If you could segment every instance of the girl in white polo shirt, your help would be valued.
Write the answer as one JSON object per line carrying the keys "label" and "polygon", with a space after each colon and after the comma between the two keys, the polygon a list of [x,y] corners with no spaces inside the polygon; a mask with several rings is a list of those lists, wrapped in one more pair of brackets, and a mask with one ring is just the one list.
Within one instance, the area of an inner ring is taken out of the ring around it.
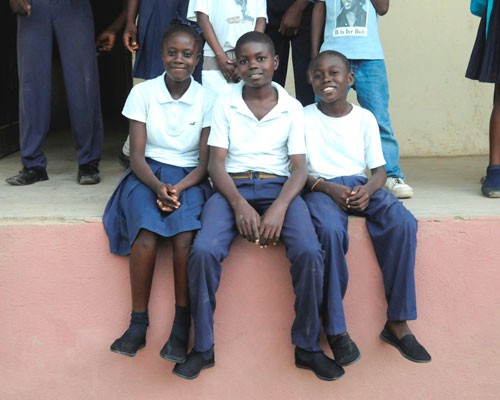
{"label": "girl in white polo shirt", "polygon": [[133,357],[146,343],[146,331],[149,324],[148,306],[157,249],[161,237],[172,238],[176,309],[172,331],[168,340],[160,353],[163,358],[176,362],[183,362],[186,356],[190,322],[190,312],[186,270],[188,253],[195,231],[200,228],[200,216],[202,207],[210,190],[207,180],[207,168],[208,156],[207,141],[210,128],[212,99],[204,88],[192,79],[191,75],[199,59],[202,41],[193,28],[186,25],[173,25],[164,34],[162,44],[162,58],[166,73],[154,79],[146,81],[135,86],[128,97],[122,113],[130,120],[131,166],[125,173],[107,205],[103,217],[104,227],[109,238],[111,252],[120,255],[130,254],[130,277],[132,293],[132,312],[130,325],[126,332],[111,345],[111,351]]}

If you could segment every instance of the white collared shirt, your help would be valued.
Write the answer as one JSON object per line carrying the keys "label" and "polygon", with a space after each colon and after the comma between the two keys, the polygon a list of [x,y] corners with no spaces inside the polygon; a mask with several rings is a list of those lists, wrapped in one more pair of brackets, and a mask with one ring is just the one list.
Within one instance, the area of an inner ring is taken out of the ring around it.
{"label": "white collared shirt", "polygon": [[232,88],[228,94],[219,96],[214,106],[212,126],[208,145],[223,148],[228,150],[226,158],[226,171],[232,173],[253,170],[284,176],[290,176],[290,155],[299,154],[305,154],[304,126],[303,109],[300,103],[288,94],[285,89],[276,83],[271,83],[278,94],[278,102],[274,108],[259,121],[252,113],[242,98],[242,90],[245,83],[241,82]]}
{"label": "white collared shirt", "polygon": [[176,100],[172,98],[165,84],[165,73],[158,77],[138,84],[133,87],[125,103],[122,114],[126,117],[146,124],[147,140],[145,151],[145,156],[164,163],[181,167],[193,167],[198,165],[199,153],[199,146],[202,128],[211,126],[211,114],[214,98],[201,85],[191,78],[191,82],[189,87],[182,97]]}
{"label": "white collared shirt", "polygon": [[318,109],[317,104],[312,104],[304,108],[306,142],[309,172],[313,177],[330,179],[342,176],[366,176],[365,169],[371,169],[385,165],[381,144],[379,128],[375,118],[371,112],[353,104],[353,109],[345,116],[338,118],[327,116]]}

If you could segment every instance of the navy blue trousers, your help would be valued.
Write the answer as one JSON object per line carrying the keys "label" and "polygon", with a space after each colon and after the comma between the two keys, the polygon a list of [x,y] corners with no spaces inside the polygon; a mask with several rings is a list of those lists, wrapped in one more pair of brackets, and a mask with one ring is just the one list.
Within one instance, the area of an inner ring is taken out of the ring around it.
{"label": "navy blue trousers", "polygon": [[41,147],[50,125],[51,97],[52,54],[55,37],[58,47],[61,61],[70,119],[77,152],[78,163],[95,165],[99,164],[102,148],[103,132],[93,20],[92,12],[88,0],[39,0],[31,2],[31,13],[30,17],[18,16],[17,49],[18,54],[20,143],[22,163],[25,168],[46,167],[47,159]]}
{"label": "navy blue trousers", "polygon": [[297,35],[291,37],[287,37],[278,32],[280,25],[281,19],[286,10],[277,10],[268,4],[268,15],[269,21],[265,33],[270,36],[275,46],[276,53],[279,57],[279,65],[273,76],[273,80],[285,87],[290,51],[290,46],[292,51],[292,58],[294,74],[294,82],[296,97],[304,106],[314,103],[315,97],[312,87],[308,82],[307,75],[307,71],[309,66],[311,51],[311,24],[313,4],[308,5],[304,12],[301,25]]}
{"label": "navy blue trousers", "polygon": [[[416,247],[417,221],[395,196],[384,190],[378,190],[371,198],[368,206],[363,213],[352,213],[366,218],[366,225],[373,244],[376,256],[382,272],[386,298],[388,305],[387,320],[412,320],[417,318],[414,272]],[[349,239],[347,230],[348,216],[328,195],[318,192],[304,194],[304,198],[309,208],[315,228],[322,246],[326,252],[325,261],[325,272],[323,322],[327,335],[336,335],[347,331],[342,301],[347,289],[348,279],[348,271],[345,255],[348,250]],[[351,187],[366,184],[366,178],[357,176],[336,178],[329,181]]]}
{"label": "navy blue trousers", "polygon": [[[238,234],[233,211],[225,198],[219,193],[215,193],[205,204],[201,217],[202,227],[195,239],[189,257],[188,274],[191,305],[195,331],[194,350],[202,352],[210,350],[214,344],[213,314],[216,307],[216,294],[221,276],[221,263],[228,254],[231,243]],[[320,351],[319,340],[321,326],[320,314],[323,292],[323,277],[324,253],[316,236],[308,209],[301,197],[297,197],[290,205],[285,216],[281,237],[286,247],[286,254],[292,264],[290,269],[295,295],[294,307],[296,315],[292,328],[292,342],[298,347],[311,351]],[[251,179],[235,180],[239,192],[261,215],[265,212],[280,193],[285,178],[263,180]]]}

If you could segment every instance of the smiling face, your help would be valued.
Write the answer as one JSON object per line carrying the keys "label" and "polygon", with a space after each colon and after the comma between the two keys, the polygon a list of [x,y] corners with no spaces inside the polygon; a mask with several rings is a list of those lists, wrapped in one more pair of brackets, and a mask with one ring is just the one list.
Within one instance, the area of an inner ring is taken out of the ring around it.
{"label": "smiling face", "polygon": [[194,36],[184,32],[175,32],[166,37],[163,43],[161,56],[166,71],[167,79],[176,82],[182,82],[189,78],[193,72],[199,59],[199,49]]}
{"label": "smiling face", "polygon": [[341,99],[345,100],[347,96],[348,90],[354,82],[354,76],[350,69],[347,59],[343,59],[340,55],[326,53],[319,56],[314,60],[309,71],[309,78],[316,96],[323,102],[328,103],[333,103]]}
{"label": "smiling face", "polygon": [[270,83],[272,80],[273,75],[278,66],[278,57],[273,54],[268,44],[259,42],[247,42],[239,47],[237,53],[237,70],[239,75],[246,85],[253,87],[260,87]]}
{"label": "smiling face", "polygon": [[343,5],[344,9],[349,10],[353,7],[353,0],[342,0]]}

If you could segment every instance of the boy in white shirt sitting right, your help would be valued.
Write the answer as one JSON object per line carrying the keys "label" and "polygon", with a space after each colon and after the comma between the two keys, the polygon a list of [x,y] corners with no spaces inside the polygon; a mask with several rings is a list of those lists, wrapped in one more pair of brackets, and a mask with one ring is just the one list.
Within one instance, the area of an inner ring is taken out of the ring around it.
{"label": "boy in white shirt sitting right", "polygon": [[[336,362],[343,366],[352,364],[360,358],[360,353],[356,345],[347,332],[342,301],[347,288],[348,272],[345,256],[348,249],[348,237],[347,232],[348,214],[366,217],[366,223],[382,273],[388,307],[386,324],[380,335],[381,339],[395,347],[409,360],[422,363],[431,361],[431,357],[411,332],[406,320],[413,320],[417,317],[414,273],[416,246],[417,221],[395,196],[382,188],[386,180],[386,175],[378,125],[372,112],[347,102],[347,94],[355,79],[349,61],[343,54],[335,51],[324,51],[312,60],[309,70],[309,78],[319,102],[305,107],[305,128],[309,175],[306,187],[310,190],[304,196],[323,249],[326,253],[324,280],[323,325]],[[367,179],[364,170],[371,169],[371,176]]]}

